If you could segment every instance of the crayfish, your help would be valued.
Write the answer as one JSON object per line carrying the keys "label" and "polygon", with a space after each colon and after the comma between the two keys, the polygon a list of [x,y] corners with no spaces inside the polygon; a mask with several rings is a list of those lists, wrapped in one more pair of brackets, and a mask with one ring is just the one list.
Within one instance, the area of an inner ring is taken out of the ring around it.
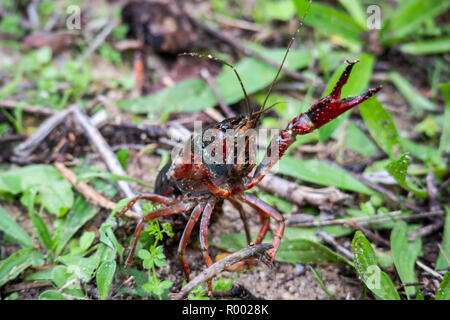
{"label": "crayfish", "polygon": [[[341,98],[341,90],[347,82],[353,67],[358,61],[347,61],[347,66],[329,95],[316,102],[307,112],[299,114],[288,123],[287,127],[272,139],[262,160],[258,165],[254,159],[250,146],[253,138],[247,133],[258,128],[261,115],[277,104],[265,108],[269,96],[279,76],[295,37],[292,36],[282,62],[259,111],[252,111],[245,88],[237,71],[231,64],[209,55],[205,57],[220,62],[232,68],[243,90],[247,107],[247,114],[227,119],[203,130],[200,135],[194,135],[176,155],[172,155],[171,159],[158,174],[155,186],[155,193],[142,194],[132,199],[122,211],[130,210],[138,200],[147,200],[161,205],[161,207],[144,215],[137,224],[131,249],[125,265],[131,263],[144,223],[160,217],[191,212],[180,241],[177,254],[188,282],[190,271],[184,255],[190,235],[196,223],[200,220],[199,239],[203,257],[207,266],[214,264],[208,253],[208,225],[215,205],[224,199],[228,200],[237,208],[241,208],[241,202],[246,204],[259,213],[262,224],[254,244],[261,243],[269,230],[270,219],[274,219],[277,224],[272,243],[273,247],[267,253],[273,263],[285,229],[284,217],[274,208],[254,195],[245,192],[258,184],[284,154],[289,147],[296,140],[296,136],[310,133],[357,105],[368,99],[381,90],[381,86],[370,89],[358,96]],[[214,142],[203,139],[207,133]],[[188,53],[184,55],[204,57],[198,54]],[[211,292],[211,279],[208,279],[208,287]],[[247,242],[252,242],[247,231]]]}

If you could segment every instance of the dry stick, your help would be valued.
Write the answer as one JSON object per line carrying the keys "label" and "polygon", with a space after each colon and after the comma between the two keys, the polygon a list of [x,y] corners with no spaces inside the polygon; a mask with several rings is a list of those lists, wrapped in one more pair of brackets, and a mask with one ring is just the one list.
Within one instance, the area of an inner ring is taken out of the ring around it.
{"label": "dry stick", "polygon": [[[429,197],[429,207],[430,211],[435,211],[442,210],[439,204],[438,197],[438,187],[437,189],[434,173],[430,170],[427,175],[426,179],[427,185],[427,189]],[[413,232],[409,233],[408,237],[412,242],[419,236],[424,237],[442,228],[445,224],[445,220],[437,217],[430,217],[429,220],[433,223],[420,228]]]}
{"label": "dry stick", "polygon": [[382,245],[387,247],[390,248],[390,242],[375,233],[359,224],[355,222],[350,220],[346,224],[351,227],[364,233],[369,240],[371,240],[379,245]]}
{"label": "dry stick", "polygon": [[3,107],[8,109],[12,109],[21,108],[23,112],[35,114],[38,114],[46,116],[50,116],[58,112],[57,110],[43,107],[35,105],[24,104],[20,102],[4,99],[6,100],[0,100],[0,107]]}
{"label": "dry stick", "polygon": [[88,48],[80,58],[79,61],[82,62],[84,61],[92,55],[102,44],[115,27],[118,25],[118,21],[115,19],[105,26],[105,27],[96,37],[91,43]]}
{"label": "dry stick", "polygon": [[402,204],[409,209],[413,210],[414,211],[419,212],[423,211],[423,209],[401,199],[392,192],[389,190],[373,182],[372,182],[363,176],[363,175],[348,171],[353,176],[360,181],[383,195],[385,195],[390,199],[395,202],[399,204]]}
{"label": "dry stick", "polygon": [[341,225],[350,223],[353,221],[358,223],[362,225],[386,222],[411,219],[427,218],[431,216],[439,216],[443,215],[443,211],[429,212],[415,214],[405,215],[400,215],[402,211],[394,211],[384,214],[380,214],[373,216],[360,217],[344,219],[328,220],[322,221],[318,221],[302,223],[291,223],[287,218],[286,224],[290,226],[303,227],[314,227],[332,225]]}
{"label": "dry stick", "polygon": [[416,264],[425,271],[429,273],[435,277],[441,280],[443,279],[443,276],[429,267],[427,266],[419,260],[416,260]]}
{"label": "dry stick", "polygon": [[[279,68],[279,63],[271,60],[265,57],[256,51],[252,49],[245,46],[235,39],[217,31],[210,27],[204,23],[198,20],[189,14],[187,14],[189,18],[195,25],[209,33],[215,37],[227,43],[247,55],[253,56],[255,58],[275,68]],[[326,86],[322,81],[308,77],[306,77],[302,74],[294,70],[288,68],[284,66],[282,70],[284,73],[297,80],[307,81],[320,88],[324,88]]]}
{"label": "dry stick", "polygon": [[27,140],[17,146],[14,150],[14,155],[19,161],[29,156],[40,144],[60,123],[64,121],[67,116],[73,111],[73,106],[68,108],[54,114],[44,121],[39,127],[34,134],[30,136]]}
{"label": "dry stick", "polygon": [[319,229],[316,233],[316,235],[323,239],[325,242],[331,245],[335,248],[338,253],[340,253],[351,261],[353,261],[353,255],[349,250],[337,243],[335,239],[330,235],[324,231]]}
{"label": "dry stick", "polygon": [[46,282],[23,282],[21,283],[15,284],[8,286],[7,285],[4,289],[4,293],[9,293],[21,291],[27,291],[31,289],[47,287],[53,287],[52,283]]}
{"label": "dry stick", "polygon": [[316,189],[305,187],[289,181],[274,175],[268,175],[258,183],[258,187],[277,196],[284,198],[295,204],[302,205],[308,203],[319,206],[328,203],[336,203],[350,198],[351,197],[339,191],[337,188],[331,187]]}
{"label": "dry stick", "polygon": [[236,263],[250,258],[256,256],[260,256],[264,254],[269,249],[273,248],[272,244],[266,243],[262,244],[250,246],[228,256],[221,260],[220,260],[209,267],[192,280],[175,295],[173,299],[178,300],[184,299],[189,293],[191,291],[204,282],[218,274],[230,266]]}
{"label": "dry stick", "polygon": [[226,102],[225,102],[216,85],[212,75],[210,73],[206,68],[202,68],[200,71],[200,75],[205,82],[209,87],[213,93],[215,97],[218,102],[220,107],[226,116],[227,118],[231,118],[236,116],[236,115],[230,108]]}
{"label": "dry stick", "polygon": [[23,134],[14,134],[4,137],[0,137],[0,145],[2,145],[13,142],[25,140],[27,137],[27,135]]}
{"label": "dry stick", "polygon": [[[79,192],[90,202],[94,205],[97,205],[107,209],[112,210],[116,208],[117,204],[108,199],[99,193],[85,182],[81,181],[77,183],[77,177],[75,173],[68,168],[62,163],[57,162],[53,164],[59,171],[63,177],[64,177],[72,184],[75,189]],[[130,210],[125,213],[126,216],[131,218],[140,219],[141,215]]]}
{"label": "dry stick", "polygon": [[[126,176],[126,173],[119,162],[116,156],[111,149],[99,131],[96,127],[92,125],[89,118],[82,112],[77,104],[75,104],[73,113],[75,117],[81,126],[84,130],[89,139],[95,147],[105,162],[111,173],[123,176]],[[127,181],[120,180],[122,181],[118,181],[118,185],[124,193],[126,197],[130,198],[134,198],[136,196],[132,189]],[[137,202],[134,207],[135,211],[142,214],[142,209]]]}

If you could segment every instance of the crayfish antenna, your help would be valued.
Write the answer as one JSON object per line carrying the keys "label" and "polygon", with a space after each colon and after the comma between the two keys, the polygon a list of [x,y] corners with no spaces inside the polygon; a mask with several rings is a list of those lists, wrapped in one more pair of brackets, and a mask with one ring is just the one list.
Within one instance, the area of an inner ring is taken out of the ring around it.
{"label": "crayfish antenna", "polygon": [[225,65],[231,68],[234,72],[240,84],[245,97],[246,104],[247,108],[248,118],[250,119],[252,116],[252,110],[248,96],[244,85],[239,74],[236,69],[233,65],[223,60],[217,58],[211,55],[212,54],[205,55],[197,53],[189,53],[185,52],[177,55],[182,56],[187,56],[196,57],[202,59],[208,59]]}
{"label": "crayfish antenna", "polygon": [[312,0],[310,0],[307,8],[301,20],[300,21],[299,26],[294,33],[291,38],[284,56],[281,64],[277,71],[277,73],[267,93],[261,109],[257,114],[258,119],[260,115],[260,114],[264,113],[265,107],[267,103],[269,97],[279,77],[286,60],[292,46],[296,38],[296,37],[304,23],[305,18],[308,13],[312,3]]}

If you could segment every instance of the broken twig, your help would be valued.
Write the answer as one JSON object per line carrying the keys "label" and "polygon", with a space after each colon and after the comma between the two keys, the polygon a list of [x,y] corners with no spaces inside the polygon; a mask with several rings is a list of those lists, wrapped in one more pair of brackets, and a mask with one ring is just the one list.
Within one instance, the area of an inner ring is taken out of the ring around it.
{"label": "broken twig", "polygon": [[[78,105],[75,105],[73,113],[75,117],[81,126],[84,130],[89,139],[95,147],[105,162],[111,173],[123,176],[126,176],[126,173],[119,162],[116,156],[113,152],[97,128],[91,123],[89,118],[81,111]],[[118,181],[118,185],[124,193],[126,197],[130,198],[134,198],[136,195],[127,181]],[[136,203],[134,207],[136,212],[141,213],[143,209]]]}
{"label": "broken twig", "polygon": [[272,244],[264,243],[266,244],[262,244],[250,246],[228,256],[221,260],[220,260],[209,267],[192,280],[175,295],[174,300],[180,300],[185,298],[189,293],[191,291],[204,282],[218,274],[230,266],[236,263],[247,259],[256,256],[260,256],[264,254],[269,249],[273,248]]}
{"label": "broken twig", "polygon": [[[57,162],[53,164],[59,171],[63,177],[64,177],[72,184],[75,189],[79,192],[90,202],[94,205],[97,205],[107,209],[112,210],[116,208],[117,204],[108,199],[99,193],[85,182],[81,181],[77,183],[77,177],[75,173],[68,168],[62,163]],[[141,215],[130,210],[128,210],[125,215],[132,218],[139,219],[141,218]]]}

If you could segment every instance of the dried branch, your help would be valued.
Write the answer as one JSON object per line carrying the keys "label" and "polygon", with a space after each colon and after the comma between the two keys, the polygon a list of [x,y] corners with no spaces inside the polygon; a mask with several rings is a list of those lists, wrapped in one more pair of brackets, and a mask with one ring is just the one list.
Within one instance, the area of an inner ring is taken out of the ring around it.
{"label": "dried branch", "polygon": [[390,242],[368,229],[359,224],[354,221],[350,220],[346,224],[351,227],[364,233],[367,238],[368,238],[379,245],[385,246],[389,248],[390,248]]}
{"label": "dried branch", "polygon": [[349,171],[352,176],[353,176],[360,181],[381,194],[386,196],[393,201],[398,204],[403,205],[409,209],[410,209],[414,211],[419,212],[423,211],[422,208],[418,207],[407,201],[402,200],[401,198],[396,195],[391,191],[381,186],[380,185],[369,180],[362,175]]}
{"label": "dried branch", "polygon": [[[77,183],[77,175],[62,163],[58,162],[53,164],[59,171],[63,177],[64,177],[72,184],[74,188],[84,196],[88,201],[94,205],[97,205],[107,209],[112,210],[118,205],[99,193],[85,182],[81,181]],[[124,214],[131,218],[140,219],[141,215],[135,212],[129,210]]]}
{"label": "dried branch", "polygon": [[[105,162],[110,171],[114,174],[126,176],[126,173],[119,162],[116,156],[112,151],[110,147],[105,140],[97,128],[91,123],[89,118],[81,111],[78,105],[74,105],[74,110],[73,112],[75,117],[98,152]],[[126,197],[131,198],[135,197],[136,195],[127,181],[117,181],[120,188],[124,193]],[[137,202],[134,207],[136,212],[141,213],[142,209]]]}
{"label": "dried branch", "polygon": [[236,263],[247,259],[256,256],[261,256],[265,254],[267,250],[273,248],[272,244],[262,244],[250,246],[230,255],[223,259],[215,263],[209,267],[192,280],[175,295],[174,300],[179,300],[183,299],[194,289],[202,283],[213,277],[221,272],[230,266]]}
{"label": "dried branch", "polygon": [[58,112],[57,110],[43,107],[35,105],[24,104],[21,102],[19,102],[11,100],[5,100],[7,99],[3,100],[0,100],[0,107],[3,107],[8,109],[12,109],[21,108],[23,112],[34,114],[37,114],[46,116],[50,116]]}
{"label": "dried branch", "polygon": [[401,215],[402,211],[395,211],[384,214],[379,214],[370,216],[350,218],[346,219],[341,219],[318,221],[309,222],[301,223],[296,223],[296,220],[292,221],[288,218],[285,225],[300,227],[314,227],[332,225],[342,225],[351,223],[352,221],[363,225],[395,221],[400,220],[404,220],[425,218],[429,218],[431,216],[441,216],[445,213],[441,210],[442,211],[419,213],[417,214]]}
{"label": "dried branch", "polygon": [[81,63],[82,62],[86,60],[88,58],[101,46],[108,36],[112,31],[118,24],[118,21],[115,19],[105,26],[105,27],[96,37],[90,44],[88,48],[80,58]]}
{"label": "dried branch", "polygon": [[331,187],[315,189],[299,185],[274,175],[268,175],[263,179],[262,179],[258,185],[263,190],[302,206],[308,203],[319,206],[330,203],[330,204],[340,202],[350,198],[350,196],[341,192],[337,188]]}
{"label": "dried branch", "polygon": [[335,248],[337,252],[341,254],[347,258],[351,261],[353,261],[353,255],[349,250],[337,243],[335,239],[330,235],[324,231],[322,230],[318,230],[316,234],[317,236],[321,238],[327,243],[331,245]]}
{"label": "dried branch", "polygon": [[14,156],[19,162],[23,161],[23,158],[27,158],[41,143],[60,123],[64,121],[67,116],[73,111],[73,106],[68,108],[54,114],[45,120],[39,127],[34,134],[30,136],[27,140],[15,147],[13,152]]}

